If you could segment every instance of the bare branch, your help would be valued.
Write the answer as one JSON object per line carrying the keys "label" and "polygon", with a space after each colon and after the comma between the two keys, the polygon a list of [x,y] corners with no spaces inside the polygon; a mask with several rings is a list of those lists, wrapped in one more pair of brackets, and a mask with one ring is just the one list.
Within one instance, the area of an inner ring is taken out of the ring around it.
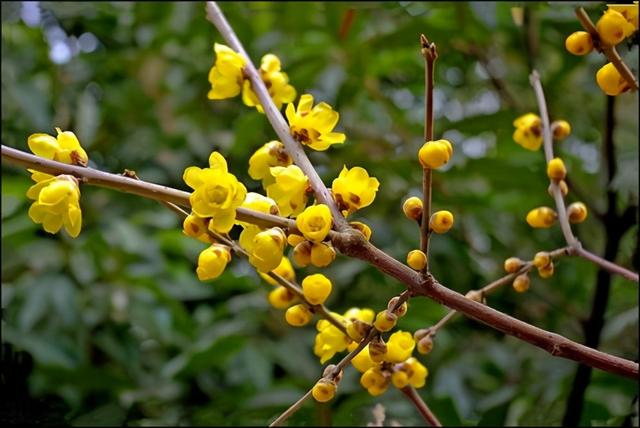
{"label": "bare branch", "polygon": [[411,386],[408,386],[401,389],[401,390],[405,395],[414,405],[418,410],[424,419],[430,426],[437,427],[441,427],[442,425],[434,414],[427,405],[422,399],[416,390],[416,389]]}

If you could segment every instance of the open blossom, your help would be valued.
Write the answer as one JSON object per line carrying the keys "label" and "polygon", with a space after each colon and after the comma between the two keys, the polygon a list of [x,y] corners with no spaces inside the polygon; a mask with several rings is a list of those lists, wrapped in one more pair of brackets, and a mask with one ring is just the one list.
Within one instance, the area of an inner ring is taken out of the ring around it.
{"label": "open blossom", "polygon": [[48,179],[42,180],[32,186],[27,192],[27,197],[36,201],[31,205],[28,213],[29,217],[37,224],[42,224],[45,231],[49,233],[56,233],[64,226],[65,230],[74,238],[78,236],[80,232],[82,224],[82,216],[79,204],[80,194],[77,178],[67,175],[61,175],[56,177],[52,177]]}
{"label": "open blossom", "polygon": [[[283,103],[289,103],[293,102],[296,96],[296,91],[294,87],[289,84],[289,79],[286,73],[281,71],[281,63],[278,57],[272,54],[265,54],[262,58],[259,70],[260,75],[278,111],[282,107]],[[245,80],[243,86],[243,101],[246,105],[251,107],[255,106],[258,111],[263,113],[264,111],[255,92],[251,89],[251,84],[249,80]]]}
{"label": "open blossom", "polygon": [[277,166],[287,167],[293,163],[291,158],[280,141],[274,140],[265,144],[252,154],[249,160],[249,167],[248,172],[251,178],[255,180],[262,180],[262,184],[264,188],[275,181],[269,168]]}
{"label": "open blossom", "polygon": [[247,192],[245,186],[232,174],[228,173],[226,160],[219,152],[213,152],[209,159],[210,168],[189,167],[184,171],[183,178],[186,184],[194,190],[189,199],[191,204],[193,213],[202,218],[212,217],[208,227],[215,232],[226,233],[232,228],[235,220],[236,209],[244,200]]}
{"label": "open blossom", "polygon": [[275,227],[263,231],[259,231],[253,237],[252,241],[248,244],[240,241],[245,244],[245,248],[249,253],[249,263],[255,267],[260,273],[266,273],[275,269],[279,266],[282,261],[286,240],[286,236],[281,228]]}
{"label": "open blossom", "polygon": [[543,139],[542,134],[542,126],[540,117],[537,115],[532,113],[528,113],[517,118],[513,123],[516,128],[513,135],[514,141],[528,150],[535,151],[539,149],[542,144]]}
{"label": "open blossom", "polygon": [[28,138],[28,145],[31,151],[36,155],[45,158],[68,164],[82,165],[86,166],[88,162],[88,156],[85,150],[82,148],[78,139],[74,133],[70,131],[63,131],[59,128],[55,128],[57,133],[57,137],[42,133],[31,134]]}
{"label": "open blossom", "polygon": [[379,188],[379,181],[374,177],[370,177],[367,171],[363,168],[357,166],[349,169],[344,166],[338,178],[333,181],[332,188],[333,195],[341,210],[349,214],[372,203]]}
{"label": "open blossom", "polygon": [[305,238],[310,241],[317,242],[322,242],[328,234],[332,226],[332,217],[328,206],[324,204],[317,204],[307,208],[300,214],[296,217],[296,225]]}
{"label": "open blossom", "polygon": [[322,102],[313,107],[313,96],[309,94],[305,94],[301,96],[296,110],[292,104],[288,104],[286,110],[286,116],[289,122],[292,136],[301,143],[310,147],[315,150],[322,151],[327,150],[331,145],[344,143],[346,136],[342,133],[332,132],[336,125],[339,119],[339,113],[335,111],[329,104]]}
{"label": "open blossom", "polygon": [[282,216],[296,216],[306,208],[307,196],[307,189],[309,185],[308,179],[297,165],[290,165],[286,167],[279,166],[270,168],[271,175],[274,177],[274,182],[266,187],[267,196],[275,200]]}

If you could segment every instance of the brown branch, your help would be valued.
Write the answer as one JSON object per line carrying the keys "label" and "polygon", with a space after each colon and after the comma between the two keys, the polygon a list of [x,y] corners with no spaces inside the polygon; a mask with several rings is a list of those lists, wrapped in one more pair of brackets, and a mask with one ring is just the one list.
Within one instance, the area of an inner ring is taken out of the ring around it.
{"label": "brown branch", "polygon": [[[533,267],[532,261],[527,261],[517,272],[505,275],[481,288],[470,292],[479,293],[481,299],[490,294],[497,289],[505,285],[512,283],[517,276],[530,271]],[[429,334],[434,337],[440,329],[458,313],[456,310],[451,310],[433,326],[429,328]],[[549,252],[549,257],[553,260],[563,256],[571,255],[575,255],[575,251],[570,247],[564,247]]]}
{"label": "brown branch", "polygon": [[577,249],[577,254],[582,257],[609,271],[609,272],[617,274],[631,281],[639,282],[639,277],[638,273],[636,273],[607,260],[583,248]]}
{"label": "brown branch", "polygon": [[[577,361],[608,372],[628,377],[635,378],[638,374],[638,364],[628,360],[610,355],[584,346],[558,335],[533,326],[471,300],[443,286],[431,274],[423,275],[396,260],[367,241],[362,234],[352,229],[351,233],[336,233],[332,235],[333,245],[344,254],[367,261],[381,271],[397,279],[406,285],[411,296],[421,295],[430,297],[434,300],[489,326],[546,350],[553,355]],[[167,187],[128,178],[118,175],[101,172],[90,168],[78,167],[40,158],[2,145],[2,158],[9,162],[53,174],[67,173],[77,176],[87,183],[116,189],[157,200],[164,200],[187,206],[189,193]],[[243,210],[248,214],[252,214],[252,210]]]}
{"label": "brown branch", "polygon": [[330,208],[336,228],[341,231],[349,228],[347,221],[341,213],[331,194],[312,165],[300,143],[293,139],[288,125],[280,112],[276,107],[260,75],[253,64],[250,58],[220,9],[214,1],[207,1],[206,5],[207,17],[218,30],[225,40],[229,47],[244,57],[245,63],[244,71],[251,82],[252,88],[258,97],[266,115],[274,130],[284,145],[286,150],[292,158],[294,162],[303,172],[307,176],[318,201],[326,205]]}
{"label": "brown branch", "polygon": [[[421,52],[425,61],[425,107],[424,138],[425,142],[433,140],[434,117],[433,112],[434,69],[435,63],[438,56],[436,44],[428,41],[424,34],[420,35]],[[432,172],[431,168],[423,167],[423,178],[422,182],[423,192],[423,207],[421,223],[420,222],[421,234],[420,247],[422,252],[427,256],[427,263],[422,271],[428,272],[429,268],[429,239],[430,235],[429,222],[431,214],[432,184]]]}
{"label": "brown branch", "polygon": [[424,419],[430,426],[437,427],[441,427],[442,425],[434,414],[422,399],[416,390],[416,389],[410,386],[408,386],[401,389],[401,390],[405,395],[414,405],[418,410]]}
{"label": "brown branch", "polygon": [[576,7],[575,13],[583,28],[591,35],[596,49],[606,56],[610,63],[611,62],[621,75],[627,82],[632,92],[638,90],[638,83],[633,73],[622,59],[614,46],[604,43],[601,39],[597,30],[597,29],[586,12],[583,7]]}
{"label": "brown branch", "polygon": [[309,389],[303,396],[292,405],[268,426],[271,427],[279,426],[285,421],[292,415],[299,410],[306,400],[310,398],[312,393],[312,389]]}

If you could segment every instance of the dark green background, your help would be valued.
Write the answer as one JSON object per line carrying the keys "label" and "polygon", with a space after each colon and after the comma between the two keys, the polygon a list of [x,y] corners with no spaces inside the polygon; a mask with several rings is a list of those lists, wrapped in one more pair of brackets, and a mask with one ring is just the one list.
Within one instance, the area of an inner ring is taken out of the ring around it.
{"label": "dark green background", "polygon": [[[423,134],[423,64],[417,40],[421,32],[437,43],[435,135],[450,139],[455,147],[451,166],[434,174],[434,208],[453,211],[457,223],[450,233],[432,239],[431,269],[444,285],[463,293],[503,275],[502,261],[511,255],[530,259],[535,252],[563,246],[560,229],[533,230],[523,220],[530,208],[550,204],[543,154],[524,150],[511,140],[513,118],[537,109],[528,78],[531,63],[540,70],[552,118],[569,120],[574,133],[555,148],[564,159],[574,184],[568,201],[582,200],[599,211],[605,210],[606,172],[601,154],[606,98],[595,84],[595,71],[606,62],[600,54],[574,58],[564,50],[564,37],[580,28],[570,3],[526,3],[526,25],[515,25],[510,9],[523,3],[221,3],[221,7],[255,63],[268,51],[278,55],[299,94],[309,92],[334,106],[341,114],[338,130],[347,133],[347,143],[309,156],[328,185],[345,164],[363,166],[382,183],[374,204],[353,216],[373,227],[373,243],[401,260],[418,245],[418,229],[401,215],[401,203],[408,195],[420,195],[421,171],[416,156]],[[82,187],[83,231],[77,239],[45,233],[27,217],[26,189],[31,185],[27,172],[2,163],[2,309],[4,420],[87,425],[265,425],[305,392],[323,371],[312,351],[315,327],[293,328],[265,300],[271,286],[261,281],[246,261],[236,258],[214,283],[199,283],[195,274],[196,257],[205,245],[183,235],[176,217],[155,202],[101,188]],[[131,168],[143,179],[183,189],[182,172],[189,165],[205,166],[208,155],[215,148],[227,157],[231,171],[254,192],[261,188],[247,176],[249,154],[275,136],[264,116],[244,106],[239,98],[215,102],[207,99],[207,74],[214,61],[213,43],[224,41],[205,17],[204,3],[40,3],[70,36],[93,33],[101,43],[96,51],[77,55],[64,65],[52,63],[41,27],[29,28],[20,19],[20,3],[2,3],[2,143],[27,151],[27,135],[59,127],[76,132],[95,167],[116,173]],[[432,354],[418,357],[431,371],[425,388],[419,391],[444,424],[487,425],[559,425],[577,365],[461,317],[439,332]],[[581,259],[562,259],[553,277],[544,281],[533,273],[531,291],[520,296],[507,286],[488,299],[491,306],[541,327],[583,342],[582,320],[589,315],[597,268]],[[393,386],[382,397],[371,397],[359,385],[356,370],[347,369],[336,399],[326,405],[308,403],[290,421],[297,424],[359,425],[373,420],[372,406],[382,402],[389,418],[407,426],[423,423],[413,407]],[[361,262],[341,256],[324,272],[335,284],[327,306],[340,313],[354,305],[380,310],[403,286]],[[617,173],[610,187],[619,192],[619,210],[638,201],[638,93],[615,98]],[[615,277],[600,349],[626,358],[638,360],[638,285]],[[637,408],[637,383],[596,370],[587,391],[581,423],[619,425]],[[447,310],[425,298],[417,298],[398,327],[411,331],[434,324]],[[574,230],[587,247],[601,255],[606,228],[593,214]],[[637,267],[637,225],[624,235],[616,261]],[[637,71],[639,50],[629,44],[618,47],[628,63]],[[338,33],[347,9],[355,9],[354,23],[344,39]],[[488,66],[509,94],[499,94],[486,73]],[[606,6],[594,2],[587,7],[594,20]],[[319,269],[298,269],[298,279]]]}

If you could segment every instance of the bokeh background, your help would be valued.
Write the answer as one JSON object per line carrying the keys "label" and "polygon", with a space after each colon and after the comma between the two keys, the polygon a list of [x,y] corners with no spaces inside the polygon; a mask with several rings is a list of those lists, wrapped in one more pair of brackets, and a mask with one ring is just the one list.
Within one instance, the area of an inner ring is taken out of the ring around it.
{"label": "bokeh background", "polygon": [[[420,194],[421,172],[416,156],[423,134],[423,66],[418,40],[421,32],[438,45],[435,99],[435,136],[451,139],[455,149],[452,162],[434,175],[434,209],[450,209],[457,218],[452,232],[432,239],[431,271],[447,286],[464,294],[502,275],[502,261],[511,255],[529,259],[538,251],[563,246],[560,229],[532,230],[523,219],[530,208],[551,203],[543,153],[526,151],[512,141],[513,118],[537,108],[528,78],[532,65],[540,70],[552,118],[569,120],[573,134],[555,147],[567,164],[572,185],[569,201],[583,200],[592,210],[588,219],[574,229],[586,246],[601,255],[620,223],[598,219],[608,211],[607,190],[619,214],[629,207],[632,221],[613,248],[616,261],[638,271],[638,94],[626,93],[613,100],[616,175],[609,179],[604,144],[607,98],[595,84],[595,71],[606,62],[599,53],[577,58],[564,51],[564,37],[580,28],[570,3],[277,2],[220,4],[255,63],[267,52],[277,53],[299,94],[307,91],[340,111],[339,129],[348,135],[344,145],[308,154],[328,185],[344,166],[362,165],[382,183],[374,204],[353,216],[372,226],[374,243],[399,259],[418,246],[418,229],[400,213],[404,198]],[[97,187],[82,187],[83,231],[77,239],[45,233],[27,217],[28,172],[2,163],[2,421],[82,425],[265,425],[304,393],[323,371],[312,351],[315,327],[293,328],[265,299],[270,288],[243,259],[235,257],[223,276],[211,283],[200,283],[195,274],[196,257],[205,245],[183,235],[178,218],[155,202]],[[224,153],[232,171],[254,192],[262,189],[247,176],[248,156],[265,142],[276,138],[265,117],[236,99],[214,102],[207,99],[207,74],[214,61],[213,43],[224,41],[205,17],[204,2],[190,2],[2,2],[2,143],[25,150],[30,133],[73,130],[89,153],[91,166],[116,173],[131,168],[143,179],[183,189],[182,172],[189,165],[204,166],[212,149]],[[426,387],[419,392],[445,425],[560,425],[568,411],[582,425],[638,425],[637,382],[594,371],[580,411],[566,407],[577,365],[459,316],[438,334],[432,354],[418,357],[431,370]],[[583,343],[598,279],[596,267],[583,260],[566,258],[557,263],[555,276],[545,281],[533,273],[531,290],[521,296],[507,286],[488,298],[490,306]],[[382,397],[371,397],[359,385],[356,370],[347,369],[336,399],[326,405],[307,403],[290,421],[300,425],[361,425],[374,420],[372,410],[378,402],[386,408],[386,424],[418,425],[422,422],[412,405],[392,386]],[[361,262],[341,256],[324,272],[335,284],[327,306],[340,313],[355,305],[379,310],[404,287]],[[638,360],[638,285],[613,277],[606,307],[600,349],[630,359]],[[414,299],[398,327],[410,331],[436,323],[447,309],[425,298]],[[618,49],[637,73],[637,35]],[[604,3],[583,3],[594,20],[606,7]],[[298,279],[319,269],[298,269]]]}

